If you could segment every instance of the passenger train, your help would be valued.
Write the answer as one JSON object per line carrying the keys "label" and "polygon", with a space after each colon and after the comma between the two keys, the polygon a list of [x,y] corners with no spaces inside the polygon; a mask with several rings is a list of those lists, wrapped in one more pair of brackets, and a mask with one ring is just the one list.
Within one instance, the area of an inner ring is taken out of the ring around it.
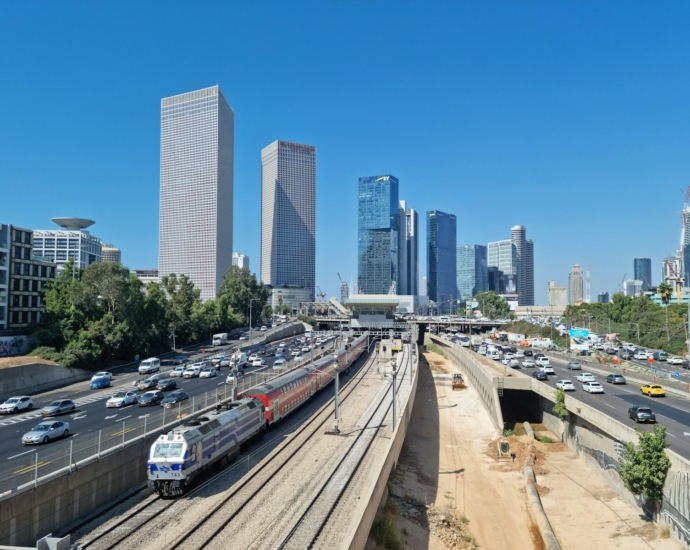
{"label": "passenger train", "polygon": [[345,349],[339,350],[336,357],[332,354],[304,367],[298,368],[277,377],[267,383],[254,387],[240,396],[240,400],[229,404],[223,408],[187,422],[158,437],[150,449],[148,460],[148,482],[162,497],[182,495],[189,484],[199,473],[219,461],[223,464],[238,454],[243,443],[265,430],[270,425],[285,417],[305,402],[315,393],[334,380],[336,360],[339,373],[347,370],[366,349],[368,344],[368,333],[356,339]]}

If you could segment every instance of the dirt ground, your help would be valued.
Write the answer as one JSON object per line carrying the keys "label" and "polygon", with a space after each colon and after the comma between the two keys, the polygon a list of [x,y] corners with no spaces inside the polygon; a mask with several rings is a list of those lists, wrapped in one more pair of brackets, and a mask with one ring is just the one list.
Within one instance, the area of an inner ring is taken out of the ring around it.
{"label": "dirt ground", "polygon": [[7,357],[0,358],[0,368],[4,368],[18,366],[35,363],[41,363],[54,365],[55,363],[38,357],[28,356],[13,356]]}

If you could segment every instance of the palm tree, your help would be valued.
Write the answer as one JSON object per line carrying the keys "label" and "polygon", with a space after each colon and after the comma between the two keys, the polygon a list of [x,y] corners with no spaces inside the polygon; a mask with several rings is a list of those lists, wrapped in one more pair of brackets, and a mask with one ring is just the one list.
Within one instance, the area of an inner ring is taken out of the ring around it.
{"label": "palm tree", "polygon": [[670,301],[671,296],[673,292],[673,288],[669,284],[664,282],[658,285],[657,291],[661,298],[662,303],[665,305],[666,317],[666,321],[667,341],[670,341],[670,337],[668,321],[668,305]]}

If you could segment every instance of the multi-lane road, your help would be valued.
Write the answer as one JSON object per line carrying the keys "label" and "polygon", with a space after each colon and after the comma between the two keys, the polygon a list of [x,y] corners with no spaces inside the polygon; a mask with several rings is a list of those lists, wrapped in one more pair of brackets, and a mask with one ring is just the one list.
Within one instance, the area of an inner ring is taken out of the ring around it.
{"label": "multi-lane road", "polygon": [[[33,396],[35,409],[30,412],[0,416],[0,440],[4,441],[0,449],[0,463],[4,466],[0,471],[0,494],[33,480],[38,472],[39,477],[69,466],[71,457],[72,464],[118,445],[191,413],[212,405],[217,398],[231,396],[231,387],[225,383],[229,368],[220,369],[218,376],[210,378],[177,379],[178,389],[188,394],[190,399],[170,409],[164,409],[160,406],[140,407],[136,404],[118,408],[106,408],[106,400],[118,390],[132,390],[132,383],[144,378],[133,369],[129,372],[115,371],[111,387],[100,390],[90,390],[90,382],[86,381],[56,390]],[[78,405],[74,412],[53,418],[69,423],[70,437],[53,441],[47,444],[28,447],[22,444],[21,436],[43,420],[39,409],[57,399],[71,399]],[[266,363],[263,367],[248,367],[245,371],[245,380],[240,389],[256,381],[261,375],[271,373],[276,357],[263,357]],[[230,342],[225,346],[214,347],[202,354],[200,349],[187,353],[190,363],[219,352],[229,351],[236,346],[237,342]],[[163,364],[161,371],[172,369],[173,364]],[[332,348],[336,340],[330,340],[324,348]],[[287,345],[292,344],[295,337],[284,339]],[[287,367],[291,366],[294,361],[289,361]],[[270,345],[278,345],[278,340]],[[314,353],[322,351],[318,347]],[[304,353],[306,359],[310,353]]]}

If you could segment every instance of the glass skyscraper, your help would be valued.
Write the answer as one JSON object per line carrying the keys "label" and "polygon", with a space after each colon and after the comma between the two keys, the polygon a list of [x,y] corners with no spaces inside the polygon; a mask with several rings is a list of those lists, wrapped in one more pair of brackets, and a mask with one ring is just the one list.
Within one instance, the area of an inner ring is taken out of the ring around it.
{"label": "glass skyscraper", "polygon": [[161,159],[159,243],[159,277],[171,274],[187,275],[201,292],[201,299],[205,301],[215,297],[225,273],[232,263],[233,221],[234,125],[234,113],[218,86],[161,99]]}
{"label": "glass skyscraper", "polygon": [[456,274],[457,264],[456,229],[457,224],[455,215],[437,211],[427,212],[427,292],[429,299],[437,304],[439,313],[446,313],[450,311],[452,303],[457,299],[457,285]]}
{"label": "glass skyscraper", "polygon": [[391,290],[394,282],[397,286],[399,263],[398,253],[400,220],[398,192],[398,179],[390,175],[359,178],[358,189],[358,292],[362,294],[388,294]]}
{"label": "glass skyscraper", "polygon": [[489,291],[489,285],[487,259],[487,247],[480,245],[464,245],[457,247],[457,283],[458,291],[457,295],[458,299],[467,300],[471,298],[480,292]]}
{"label": "glass skyscraper", "polygon": [[261,230],[261,282],[274,288],[288,287],[308,290],[310,296],[309,300],[314,301],[315,283],[315,206],[316,184],[316,150],[315,146],[279,141],[275,141],[262,150],[262,207]]}
{"label": "glass skyscraper", "polygon": [[534,275],[533,252],[533,242],[526,238],[526,230],[524,226],[517,225],[511,228],[511,242],[514,246],[516,255],[517,281],[518,305],[523,306],[529,306],[534,305]]}
{"label": "glass skyscraper", "polygon": [[642,281],[642,286],[644,291],[648,290],[652,283],[652,267],[650,258],[634,258],[634,280]]}

